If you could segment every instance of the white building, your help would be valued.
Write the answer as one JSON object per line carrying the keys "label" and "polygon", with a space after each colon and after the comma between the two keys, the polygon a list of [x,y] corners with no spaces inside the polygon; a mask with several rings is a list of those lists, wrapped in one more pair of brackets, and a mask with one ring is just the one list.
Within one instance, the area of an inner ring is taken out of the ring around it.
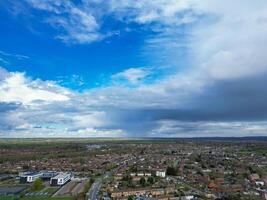
{"label": "white building", "polygon": [[257,181],[254,183],[258,186],[264,186],[264,181]]}
{"label": "white building", "polygon": [[181,198],[184,200],[193,200],[194,198],[194,196],[192,195],[188,195]]}
{"label": "white building", "polygon": [[145,175],[143,176],[152,176],[152,174],[147,172],[143,174]]}
{"label": "white building", "polygon": [[156,176],[165,178],[166,176],[166,172],[164,171],[156,171]]}
{"label": "white building", "polygon": [[144,173],[143,172],[139,172],[138,171],[137,176],[144,176]]}
{"label": "white building", "polygon": [[71,179],[71,174],[69,173],[64,173],[62,172],[60,173],[56,176],[50,179],[50,183],[52,186],[56,186],[59,185],[59,186],[63,185]]}
{"label": "white building", "polygon": [[137,173],[130,173],[130,177],[131,175],[132,177],[137,175],[135,174]]}
{"label": "white building", "polygon": [[42,173],[38,172],[28,172],[24,173],[21,173],[19,174],[20,178],[20,182],[23,183],[30,183],[34,182],[34,181],[42,176]]}

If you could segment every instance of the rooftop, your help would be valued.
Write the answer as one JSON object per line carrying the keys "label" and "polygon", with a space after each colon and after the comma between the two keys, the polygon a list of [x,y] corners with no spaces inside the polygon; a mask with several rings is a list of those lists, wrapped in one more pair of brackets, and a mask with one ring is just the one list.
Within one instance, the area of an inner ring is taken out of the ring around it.
{"label": "rooftop", "polygon": [[53,178],[53,179],[57,179],[66,177],[66,176],[70,174],[68,173],[60,172],[59,174],[54,177]]}

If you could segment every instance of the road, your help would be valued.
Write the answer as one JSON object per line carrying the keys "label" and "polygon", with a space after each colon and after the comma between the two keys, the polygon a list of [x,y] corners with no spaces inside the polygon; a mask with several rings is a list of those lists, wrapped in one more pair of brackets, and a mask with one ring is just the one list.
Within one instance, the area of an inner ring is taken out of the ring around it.
{"label": "road", "polygon": [[87,194],[87,200],[97,200],[98,198],[98,194],[101,188],[102,182],[102,178],[100,178],[96,180],[92,185],[90,189]]}
{"label": "road", "polygon": [[96,182],[94,182],[86,195],[87,196],[87,200],[97,200],[99,199],[98,196],[100,190],[102,185],[103,180],[107,178],[112,175],[112,174],[117,172],[121,167],[125,166],[125,162],[129,160],[126,160],[122,162],[121,161],[120,166],[119,166],[111,171],[109,172],[107,172],[99,178],[94,181]]}

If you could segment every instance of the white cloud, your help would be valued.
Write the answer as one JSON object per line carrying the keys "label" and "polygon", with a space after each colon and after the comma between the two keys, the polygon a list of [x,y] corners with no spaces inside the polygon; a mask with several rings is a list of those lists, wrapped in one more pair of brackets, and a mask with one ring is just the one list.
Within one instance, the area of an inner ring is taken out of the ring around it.
{"label": "white cloud", "polygon": [[113,81],[120,81],[120,80],[128,82],[132,84],[137,84],[139,83],[145,78],[149,75],[151,74],[151,72],[149,68],[130,68],[123,71],[113,75],[112,76]]}
{"label": "white cloud", "polygon": [[80,137],[103,137],[101,138],[105,137],[109,138],[116,137],[116,138],[121,137],[125,137],[124,131],[119,129],[115,130],[101,130],[90,128],[85,128],[87,129],[82,129],[78,130],[78,134],[77,133],[74,133],[74,137],[77,137],[77,134],[79,138]]}
{"label": "white cloud", "polygon": [[65,101],[69,99],[68,95],[67,97],[67,93],[65,90],[65,94],[58,94],[58,93],[54,91],[60,90],[60,88],[51,82],[32,81],[26,78],[25,78],[24,74],[20,73],[10,73],[5,79],[0,82],[0,101],[3,102],[20,102],[26,105],[34,102],[35,101]]}
{"label": "white cloud", "polygon": [[7,70],[6,70],[0,66],[0,81],[8,76],[8,74]]}
{"label": "white cloud", "polygon": [[267,71],[267,59],[264,54],[267,50],[266,44],[267,42],[267,15],[266,13],[267,5],[266,1],[258,0],[257,2],[245,1],[232,1],[214,2],[207,0],[198,4],[198,9],[216,18],[216,20],[210,20],[200,24],[199,26],[196,26],[192,33],[194,40],[191,47],[194,50],[196,58],[196,63],[200,64],[214,79],[232,79],[255,75],[262,73]]}
{"label": "white cloud", "polygon": [[68,138],[86,138],[84,137],[90,138],[94,137],[103,138],[124,137],[125,135],[122,130],[118,129],[119,130],[100,130],[91,128],[76,130],[78,131],[71,131],[59,129],[60,130],[54,129],[48,129],[44,128],[37,130],[32,129],[27,126],[27,129],[23,130],[12,130],[8,132],[6,131],[1,131],[0,129],[0,138],[33,138],[31,137],[42,138],[44,137],[49,138],[61,138],[59,137]]}
{"label": "white cloud", "polygon": [[14,57],[18,59],[29,59],[30,57],[25,55],[17,54],[10,53],[0,50],[0,55],[7,57]]}
{"label": "white cloud", "polygon": [[191,13],[185,11],[191,11],[193,4],[191,0],[182,1],[172,0],[156,0],[152,1],[146,0],[135,1],[123,0],[113,0],[105,1],[101,0],[95,1],[82,1],[76,4],[70,1],[56,0],[40,1],[42,0],[27,0],[28,4],[34,8],[49,13],[48,19],[46,21],[59,30],[59,34],[55,37],[69,43],[88,43],[97,41],[114,34],[112,34],[113,30],[109,30],[104,33],[101,33],[102,27],[101,27],[105,20],[106,16],[112,16],[119,20],[138,23],[141,24],[150,24],[154,22],[158,24],[168,25],[178,25],[191,23],[195,21],[196,17]]}
{"label": "white cloud", "polygon": [[[0,133],[1,137],[112,137],[135,136],[168,137],[216,136],[245,136],[260,135],[264,134],[267,129],[266,122],[248,122],[200,121],[192,122],[188,121],[191,115],[199,115],[199,111],[193,107],[200,105],[193,102],[198,95],[203,93],[203,82],[200,77],[172,76],[155,84],[147,85],[140,85],[135,88],[130,88],[126,86],[112,86],[103,88],[99,88],[80,93],[68,90],[59,86],[52,82],[37,80],[31,80],[21,73],[14,72],[9,74],[6,78],[0,82]],[[174,120],[168,120],[174,114]],[[184,120],[180,121],[185,116],[189,116]],[[211,105],[207,105],[210,107],[203,108],[209,110]],[[18,103],[13,105],[14,100]]]}
{"label": "white cloud", "polygon": [[80,87],[84,85],[85,83],[83,76],[75,74],[70,75],[72,76],[59,76],[58,75],[57,80],[56,82],[60,85],[65,86],[63,87],[68,87],[69,85],[76,86]]}
{"label": "white cloud", "polygon": [[55,37],[67,43],[89,43],[95,41],[101,40],[103,36],[99,31],[99,26],[94,16],[88,11],[84,10],[83,5],[77,6],[70,1],[54,0],[43,1],[41,0],[29,0],[27,1],[33,8],[49,12],[50,16],[47,20],[48,24],[49,23],[61,32]]}
{"label": "white cloud", "polygon": [[266,136],[267,126],[267,121],[255,122],[239,122],[241,121],[233,122],[187,122],[168,120],[158,121],[159,126],[151,131],[151,136],[154,137],[160,137],[158,136],[165,137],[241,137],[262,136]]}
{"label": "white cloud", "polygon": [[[189,65],[194,67],[193,71],[199,70],[201,73],[205,73],[208,79],[233,79],[256,75],[267,71],[267,58],[265,54],[267,46],[267,13],[266,15],[267,3],[263,0],[259,0],[255,3],[248,0],[242,1],[232,1],[228,0],[224,1],[211,1],[213,0],[197,1],[190,0],[182,1],[172,1],[161,0],[151,1],[145,0],[137,1],[127,1],[113,0],[109,1],[111,9],[119,19],[131,21],[145,25],[158,33],[158,34],[147,40],[146,53],[153,52],[158,61],[163,59],[165,63],[179,67],[180,51],[185,51],[189,52],[190,60]],[[185,32],[179,32],[181,24],[185,24],[189,27],[182,30]]]}
{"label": "white cloud", "polygon": [[[107,15],[126,23],[137,23],[152,31],[153,35],[146,39],[144,48],[147,52],[156,51],[157,55],[152,58],[160,61],[164,56],[164,61],[176,68],[175,73],[153,83],[146,84],[144,80],[151,75],[151,70],[144,68],[131,68],[112,76],[113,81],[126,81],[105,87],[92,89],[81,93],[70,91],[52,82],[28,79],[24,74],[0,72],[0,101],[9,102],[18,102],[23,104],[15,110],[9,110],[0,116],[0,125],[4,124],[5,129],[10,129],[13,135],[16,129],[26,128],[23,133],[28,136],[37,133],[51,135],[61,133],[66,136],[78,134],[101,135],[108,135],[114,133],[125,135],[129,134],[161,136],[199,136],[213,136],[218,135],[222,136],[263,134],[266,130],[266,122],[239,122],[240,118],[232,115],[239,111],[236,107],[249,113],[248,104],[254,106],[256,118],[263,119],[256,113],[267,105],[257,107],[257,103],[266,99],[265,95],[255,101],[255,105],[250,102],[251,94],[248,87],[244,87],[227,95],[227,87],[217,91],[216,84],[220,83],[224,85],[230,80],[237,85],[242,84],[237,80],[264,74],[267,70],[265,51],[267,53],[267,4],[265,0],[249,1],[250,0],[225,1],[203,0],[205,1],[149,0],[132,1],[128,0],[96,0],[75,5],[69,1],[45,1],[30,0],[30,4],[36,8],[50,13],[48,22],[63,30],[64,34],[59,34],[58,37],[66,42],[87,43],[98,40],[104,37],[101,33],[102,16]],[[182,67],[175,61],[181,58],[180,51],[187,52],[191,60]],[[99,8],[100,12],[92,11],[91,2],[104,7]],[[190,117],[198,119],[207,117],[206,121],[189,122]],[[179,29],[182,23],[185,27],[183,31]],[[130,88],[125,82],[136,86]],[[208,121],[215,116],[217,121]],[[212,86],[216,87],[212,91],[208,91]],[[225,118],[229,120],[234,122],[224,122]],[[214,97],[214,101],[210,100],[209,96]]]}
{"label": "white cloud", "polygon": [[[178,17],[179,14],[188,10],[192,9],[193,1],[189,0],[182,1],[172,0],[156,0],[152,1],[148,0],[133,1],[129,0],[110,0],[108,2],[111,11],[115,13],[119,18],[124,19],[128,19],[128,20],[143,24],[148,24],[152,22],[167,24],[181,24],[189,22],[194,21],[193,16],[187,14]],[[190,20],[189,17],[190,16]]]}

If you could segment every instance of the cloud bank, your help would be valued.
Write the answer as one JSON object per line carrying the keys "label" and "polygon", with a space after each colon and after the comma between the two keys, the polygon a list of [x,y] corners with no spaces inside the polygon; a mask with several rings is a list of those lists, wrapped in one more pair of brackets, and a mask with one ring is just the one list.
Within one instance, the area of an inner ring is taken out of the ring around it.
{"label": "cloud bank", "polygon": [[[68,1],[55,0],[51,1],[27,0],[26,3],[33,9],[46,13],[45,21],[58,31],[55,38],[67,43],[73,43],[86,44],[102,40],[112,35],[113,30],[105,30],[105,18],[109,16],[116,21],[127,24],[136,24],[145,31],[149,30],[151,34],[145,40],[143,48],[144,54],[152,57],[160,63],[172,68],[173,73],[151,82],[146,81],[159,67],[133,67],[111,76],[111,81],[109,85],[77,92],[61,86],[52,81],[33,80],[24,73],[10,72],[0,67],[0,137],[39,137],[43,136],[110,137],[138,136],[163,137],[220,136],[240,136],[265,135],[267,126],[267,91],[265,87],[267,83],[267,58],[265,54],[267,50],[267,2],[263,0],[252,1],[246,0],[226,1],[214,1],[210,0],[198,1],[157,0],[153,1],[145,0],[132,1],[124,0],[103,0],[85,1],[75,4]],[[188,60],[182,70],[180,61],[181,57]]]}

